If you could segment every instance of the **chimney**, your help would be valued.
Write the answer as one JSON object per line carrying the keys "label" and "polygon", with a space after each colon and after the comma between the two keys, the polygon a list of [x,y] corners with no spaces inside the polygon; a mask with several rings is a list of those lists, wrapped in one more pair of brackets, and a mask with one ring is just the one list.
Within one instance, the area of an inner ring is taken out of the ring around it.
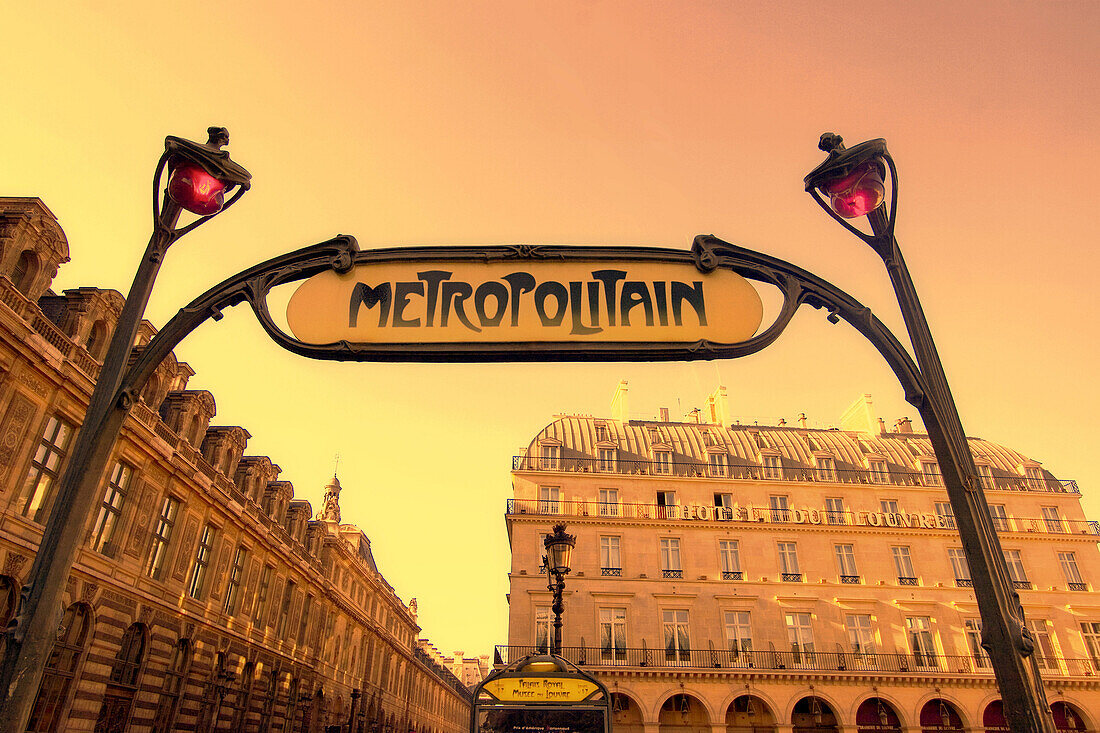
{"label": "chimney", "polygon": [[624,422],[629,420],[627,399],[628,387],[628,382],[622,379],[618,384],[613,395],[611,403],[611,415],[612,419]]}
{"label": "chimney", "polygon": [[707,412],[710,424],[717,424],[727,428],[730,425],[731,419],[726,388],[723,386],[718,386],[716,390],[707,398]]}
{"label": "chimney", "polygon": [[670,421],[669,408],[665,407],[661,407],[659,410],[659,418],[660,422],[666,423]]}
{"label": "chimney", "polygon": [[780,418],[778,422],[778,427],[782,427],[786,426],[786,422],[784,418]]}
{"label": "chimney", "polygon": [[802,428],[807,428],[807,418],[804,412],[800,413],[797,418]]}
{"label": "chimney", "polygon": [[900,433],[913,433],[912,423],[909,417],[903,417],[905,418],[898,419],[895,424],[895,432]]}

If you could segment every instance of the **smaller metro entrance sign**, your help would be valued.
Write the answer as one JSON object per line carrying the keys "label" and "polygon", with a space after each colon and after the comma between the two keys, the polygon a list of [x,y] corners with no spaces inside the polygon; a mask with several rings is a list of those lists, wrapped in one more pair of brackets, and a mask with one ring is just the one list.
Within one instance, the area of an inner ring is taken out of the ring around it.
{"label": "smaller metro entrance sign", "polygon": [[702,270],[688,252],[650,248],[526,247],[412,248],[359,252],[355,264],[344,272],[328,270],[315,274],[299,286],[287,306],[287,322],[296,340],[305,345],[356,344],[362,350],[399,348],[410,361],[427,352],[437,361],[450,357],[467,360],[511,359],[528,352],[563,360],[618,354],[620,358],[689,359],[752,339],[761,324],[763,309],[759,294],[743,276],[729,269]]}

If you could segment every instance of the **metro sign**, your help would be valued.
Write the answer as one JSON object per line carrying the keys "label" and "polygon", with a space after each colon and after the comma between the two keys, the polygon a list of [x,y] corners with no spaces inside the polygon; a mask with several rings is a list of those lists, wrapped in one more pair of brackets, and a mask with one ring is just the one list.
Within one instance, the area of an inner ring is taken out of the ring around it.
{"label": "metro sign", "polygon": [[722,348],[752,339],[760,325],[764,310],[758,293],[745,278],[729,269],[700,270],[689,252],[669,249],[549,246],[545,247],[417,248],[358,252],[355,264],[344,273],[329,269],[314,275],[300,285],[287,306],[287,322],[295,338],[304,345],[355,344],[358,352],[401,350],[406,361],[483,360],[679,359],[714,358]]}

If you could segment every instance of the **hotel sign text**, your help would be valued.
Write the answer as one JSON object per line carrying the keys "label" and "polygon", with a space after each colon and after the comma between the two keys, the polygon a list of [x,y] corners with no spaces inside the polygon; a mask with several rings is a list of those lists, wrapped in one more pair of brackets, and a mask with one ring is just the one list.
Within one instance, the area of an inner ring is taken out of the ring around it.
{"label": "hotel sign text", "polygon": [[300,284],[287,305],[287,324],[297,341],[314,346],[343,343],[392,348],[401,344],[415,361],[418,350],[445,356],[452,351],[474,361],[480,348],[502,360],[528,349],[570,359],[568,352],[617,352],[642,356],[648,346],[667,352],[663,358],[714,358],[722,348],[752,339],[761,324],[763,309],[759,294],[745,278],[729,269],[700,270],[685,251],[587,247],[530,248],[540,256],[505,256],[506,249],[421,248],[378,255],[363,251],[346,273],[327,269]]}
{"label": "hotel sign text", "polygon": [[929,512],[904,512],[890,513],[863,511],[830,512],[820,508],[806,508],[779,510],[765,506],[737,505],[730,507],[716,507],[699,504],[656,507],[657,511],[669,519],[733,521],[750,522],[773,522],[821,525],[836,525],[845,524],[861,526],[904,528],[955,529],[946,522],[951,518]]}

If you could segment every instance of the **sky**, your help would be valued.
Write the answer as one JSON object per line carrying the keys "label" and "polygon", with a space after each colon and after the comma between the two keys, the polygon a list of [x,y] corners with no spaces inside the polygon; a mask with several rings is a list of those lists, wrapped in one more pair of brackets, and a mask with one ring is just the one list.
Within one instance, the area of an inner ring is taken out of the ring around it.
{"label": "sky", "polygon": [[[168,134],[204,141],[208,125],[228,127],[231,155],[253,173],[253,187],[235,207],[173,245],[146,314],[158,326],[201,291],[258,262],[341,233],[355,235],[363,249],[411,245],[544,244],[646,245],[686,249],[703,232],[788,260],[836,284],[865,304],[901,337],[904,331],[883,265],[870,250],[827,217],[803,190],[802,177],[820,162],[819,134],[840,132],[848,144],[885,137],[900,172],[897,234],[919,291],[967,432],[1018,449],[1060,477],[1079,481],[1087,518],[1100,519],[1100,468],[1094,459],[1099,409],[1095,226],[1100,92],[1100,4],[1093,2],[929,2],[842,6],[816,2],[423,1],[162,3],[70,1],[8,4],[0,58],[5,74],[0,120],[0,195],[42,197],[70,239],[72,261],[61,268],[54,290],[94,285],[126,291],[150,231],[150,177]],[[886,423],[916,414],[882,360],[855,331],[804,308],[778,342],[756,355],[736,360],[655,364],[381,364],[317,362],[285,352],[263,334],[250,311],[239,307],[196,331],[175,352],[198,372],[189,386],[213,392],[218,425],[242,425],[252,433],[247,454],[271,456],[300,496],[317,506],[338,454],[343,517],[367,531],[379,566],[404,601],[417,597],[423,633],[445,651],[485,654],[507,638],[508,549],[504,518],[512,458],[558,413],[607,414],[616,383],[629,381],[629,411],[638,418],[690,410],[722,383],[741,422],[791,422],[804,411],[812,426],[831,427],[854,398],[869,392]]]}

